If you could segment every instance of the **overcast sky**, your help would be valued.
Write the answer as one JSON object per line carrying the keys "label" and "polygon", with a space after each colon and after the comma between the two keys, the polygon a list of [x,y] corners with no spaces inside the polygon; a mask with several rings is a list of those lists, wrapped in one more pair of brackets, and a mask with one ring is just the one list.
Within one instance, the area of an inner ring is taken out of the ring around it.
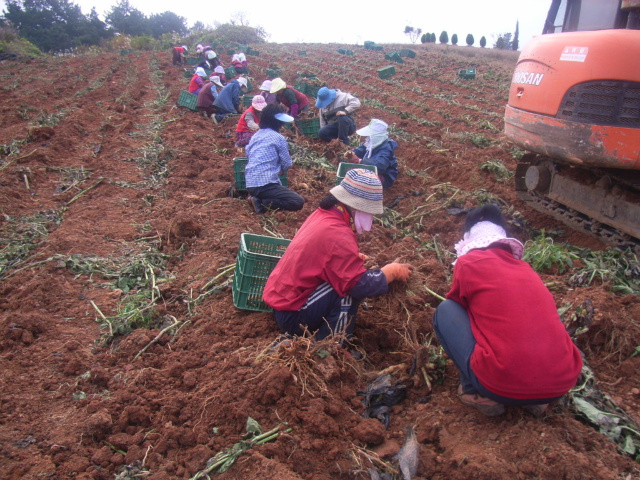
{"label": "overcast sky", "polygon": [[[459,45],[464,45],[468,33],[474,34],[476,47],[481,37],[486,36],[488,46],[493,46],[495,34],[515,31],[516,21],[519,21],[520,48],[533,36],[541,33],[551,0],[395,0],[388,3],[380,0],[331,0],[300,2],[266,0],[178,2],[174,0],[129,0],[130,5],[147,15],[171,11],[187,19],[188,27],[198,21],[213,26],[215,22],[227,23],[236,12],[242,12],[252,26],[262,26],[270,36],[269,41],[280,43],[330,43],[361,44],[366,40],[382,43],[409,43],[408,37],[403,33],[406,25],[422,29],[423,33],[434,32],[437,38],[444,29],[450,37],[456,32]],[[116,4],[118,0],[71,0],[87,15],[94,6],[101,18]]]}

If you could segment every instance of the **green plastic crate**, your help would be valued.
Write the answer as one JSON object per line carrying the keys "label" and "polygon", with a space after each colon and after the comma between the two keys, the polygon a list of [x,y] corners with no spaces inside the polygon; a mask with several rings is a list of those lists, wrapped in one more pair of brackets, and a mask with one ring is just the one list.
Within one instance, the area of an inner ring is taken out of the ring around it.
{"label": "green plastic crate", "polygon": [[404,63],[404,61],[397,50],[386,54],[385,55],[385,59],[399,63]]}
{"label": "green plastic crate", "polygon": [[202,62],[202,58],[198,57],[187,57],[186,56],[185,61],[187,65],[196,65]]}
{"label": "green plastic crate", "polygon": [[265,304],[262,298],[264,287],[269,276],[289,245],[290,240],[244,233],[241,236],[232,287],[233,303],[238,309],[269,312],[273,310]]}
{"label": "green plastic crate", "polygon": [[341,48],[340,48],[336,51],[339,53],[343,55],[352,56],[354,55],[354,52],[352,50]]}
{"label": "green plastic crate", "polygon": [[184,71],[184,77],[188,79],[190,79],[194,74],[194,72],[187,69],[187,70]]}
{"label": "green plastic crate", "polygon": [[372,48],[375,44],[375,42],[371,41],[364,41],[364,48],[367,49],[372,49],[371,46]]}
{"label": "green plastic crate", "polygon": [[266,69],[266,74],[268,78],[273,79],[281,76],[281,70],[278,68],[268,68],[270,69]]}
{"label": "green plastic crate", "polygon": [[344,178],[347,172],[348,171],[355,168],[359,168],[372,171],[378,176],[377,167],[372,165],[360,164],[341,162],[338,167],[337,174],[336,185],[339,185]]}
{"label": "green plastic crate", "polygon": [[314,138],[318,138],[318,134],[320,127],[320,118],[309,118],[307,119],[299,119],[295,121],[296,125],[300,130],[304,136]]}
{"label": "green plastic crate", "polygon": [[[248,157],[238,157],[233,159],[234,169],[234,177],[236,190],[240,192],[246,191],[245,168],[248,162]],[[287,171],[280,178],[281,184],[286,187],[288,186],[288,182]]]}
{"label": "green plastic crate", "polygon": [[379,78],[384,79],[386,79],[394,75],[395,75],[395,67],[391,65],[384,67],[377,70]]}
{"label": "green plastic crate", "polygon": [[463,79],[475,79],[476,77],[476,69],[474,68],[470,68],[468,69],[463,69],[459,71],[459,77]]}
{"label": "green plastic crate", "polygon": [[402,49],[398,52],[401,57],[414,58],[416,57],[416,52],[410,49]]}
{"label": "green plastic crate", "polygon": [[236,76],[236,72],[234,67],[230,66],[225,68],[225,73],[227,80],[228,82]]}
{"label": "green plastic crate", "polygon": [[196,102],[197,104],[197,95],[196,95],[185,90],[182,90],[179,97],[177,104],[181,106],[185,107],[193,111],[197,111]]}
{"label": "green plastic crate", "polygon": [[383,46],[381,45],[373,45],[371,48],[371,50],[378,51],[383,51]]}
{"label": "green plastic crate", "polygon": [[302,56],[306,56],[307,54],[307,52],[303,50],[301,50],[297,53]]}
{"label": "green plastic crate", "polygon": [[254,95],[243,95],[242,99],[242,103],[244,107],[250,107],[252,104],[253,99]]}

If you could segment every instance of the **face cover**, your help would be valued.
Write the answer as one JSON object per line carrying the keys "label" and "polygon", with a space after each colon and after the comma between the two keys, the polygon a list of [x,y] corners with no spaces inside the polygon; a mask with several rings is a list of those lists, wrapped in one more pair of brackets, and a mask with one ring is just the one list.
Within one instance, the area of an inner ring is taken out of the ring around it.
{"label": "face cover", "polygon": [[358,234],[362,234],[364,230],[365,231],[370,231],[372,226],[373,216],[372,214],[359,211],[360,210],[355,210],[354,219],[354,223]]}

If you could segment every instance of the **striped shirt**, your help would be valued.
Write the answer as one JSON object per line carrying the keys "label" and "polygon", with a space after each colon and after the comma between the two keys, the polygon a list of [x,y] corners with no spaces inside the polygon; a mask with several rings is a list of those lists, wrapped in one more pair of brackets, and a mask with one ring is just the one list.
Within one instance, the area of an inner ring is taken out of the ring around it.
{"label": "striped shirt", "polygon": [[268,128],[258,129],[245,149],[248,158],[248,162],[245,169],[246,186],[250,188],[255,187],[260,187],[269,184],[280,183],[279,175],[287,171],[292,165],[292,160],[289,153],[287,141],[284,136],[273,130]]}

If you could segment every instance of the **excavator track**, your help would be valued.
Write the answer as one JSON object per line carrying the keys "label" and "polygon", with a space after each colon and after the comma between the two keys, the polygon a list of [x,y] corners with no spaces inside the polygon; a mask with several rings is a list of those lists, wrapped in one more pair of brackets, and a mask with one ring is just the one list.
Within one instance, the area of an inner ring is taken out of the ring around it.
{"label": "excavator track", "polygon": [[[519,164],[516,173],[516,191],[519,198],[535,209],[551,216],[577,231],[591,235],[605,243],[621,249],[629,248],[640,254],[640,223],[636,221],[638,217],[638,210],[636,185],[630,185],[629,180],[620,182],[616,175],[602,176],[610,184],[606,189],[597,183],[581,183],[575,173],[580,170],[556,164],[549,158],[534,154],[527,154]],[[605,210],[612,216],[610,224],[595,218],[598,214],[602,220],[603,203],[582,204],[582,200],[595,198],[603,191],[619,190],[621,185],[626,183],[624,194],[614,196],[612,201],[605,205]],[[570,202],[582,207],[580,211],[566,204]],[[624,230],[616,227],[616,223],[621,223]],[[580,196],[571,196],[575,191],[580,192]],[[561,202],[565,197],[569,202]]]}

